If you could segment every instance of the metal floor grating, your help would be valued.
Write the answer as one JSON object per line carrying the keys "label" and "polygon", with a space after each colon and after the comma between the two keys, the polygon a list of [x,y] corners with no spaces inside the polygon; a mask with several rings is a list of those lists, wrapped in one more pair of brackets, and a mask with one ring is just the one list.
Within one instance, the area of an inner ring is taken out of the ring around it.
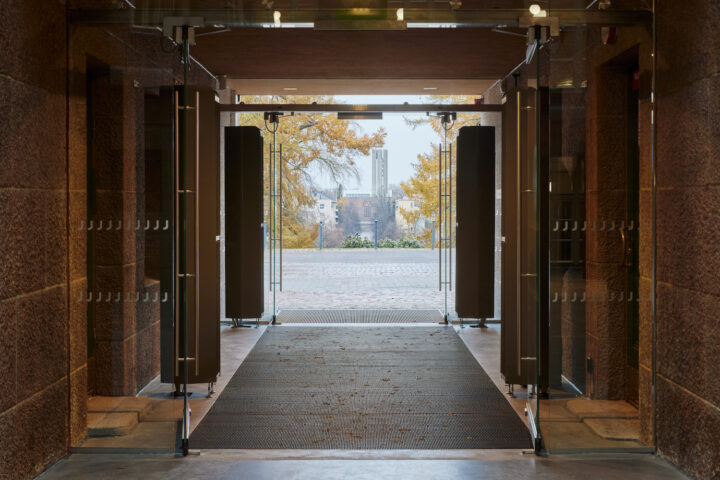
{"label": "metal floor grating", "polygon": [[345,328],[315,326],[269,327],[234,375],[213,406],[191,435],[190,448],[207,449],[517,449],[531,447],[529,431],[451,327],[352,326]]}
{"label": "metal floor grating", "polygon": [[363,310],[357,309],[331,310],[290,309],[292,310],[281,310],[276,318],[279,323],[304,323],[327,324],[362,323],[437,323],[444,322],[444,318],[439,310],[409,310],[391,309]]}

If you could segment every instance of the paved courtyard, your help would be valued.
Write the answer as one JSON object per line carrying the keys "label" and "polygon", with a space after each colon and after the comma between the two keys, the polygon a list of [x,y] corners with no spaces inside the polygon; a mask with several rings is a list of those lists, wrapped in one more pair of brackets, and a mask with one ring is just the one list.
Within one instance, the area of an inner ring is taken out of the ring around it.
{"label": "paved courtyard", "polygon": [[[444,309],[444,293],[438,290],[438,251],[427,249],[300,249],[283,251],[283,292],[278,292],[277,303],[279,309]],[[451,311],[455,297],[450,294],[447,301]]]}

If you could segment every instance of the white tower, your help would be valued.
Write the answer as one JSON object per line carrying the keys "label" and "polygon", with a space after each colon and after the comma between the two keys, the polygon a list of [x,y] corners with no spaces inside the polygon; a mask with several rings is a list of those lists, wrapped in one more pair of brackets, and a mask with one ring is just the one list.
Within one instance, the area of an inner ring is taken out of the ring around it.
{"label": "white tower", "polygon": [[387,196],[388,186],[388,151],[385,149],[376,149],[372,151],[372,190],[371,192],[373,196],[382,197]]}

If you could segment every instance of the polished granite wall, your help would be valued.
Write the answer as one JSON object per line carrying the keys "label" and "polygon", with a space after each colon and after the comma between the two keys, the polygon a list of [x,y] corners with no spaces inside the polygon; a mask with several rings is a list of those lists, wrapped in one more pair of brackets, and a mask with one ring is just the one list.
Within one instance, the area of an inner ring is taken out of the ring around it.
{"label": "polished granite wall", "polygon": [[65,5],[58,1],[28,2],[10,0],[3,3],[0,13],[0,106],[0,253],[0,386],[0,477],[29,478],[38,474],[66,453],[70,433],[69,394],[81,372],[70,367],[69,323],[67,171],[66,43]]}
{"label": "polished granite wall", "polygon": [[657,424],[657,445],[659,453],[697,478],[717,478],[720,474],[720,384],[717,380],[717,367],[720,363],[720,249],[720,128],[720,40],[714,32],[720,18],[720,3],[694,0],[681,3],[657,0],[658,71],[657,82],[657,243]]}
{"label": "polished granite wall", "polygon": [[[90,152],[96,160],[98,219],[144,224],[144,86],[171,85],[182,77],[177,53],[162,53],[157,35],[145,35],[121,26],[106,28],[67,26],[66,7],[83,5],[55,0],[36,2],[9,1],[0,9],[0,45],[3,49],[0,68],[0,191],[0,329],[0,478],[33,478],[64,455],[85,436],[88,387],[87,320],[87,159]],[[114,301],[92,304],[96,319],[95,375],[89,376],[94,392],[108,395],[133,395],[159,373],[159,303]],[[154,296],[159,284],[144,275],[145,248],[144,231],[132,227],[98,233],[94,293]],[[89,69],[105,70],[108,74],[93,84],[97,89],[92,150],[88,153],[87,74]],[[196,84],[216,84],[213,78],[193,62],[190,80]]]}

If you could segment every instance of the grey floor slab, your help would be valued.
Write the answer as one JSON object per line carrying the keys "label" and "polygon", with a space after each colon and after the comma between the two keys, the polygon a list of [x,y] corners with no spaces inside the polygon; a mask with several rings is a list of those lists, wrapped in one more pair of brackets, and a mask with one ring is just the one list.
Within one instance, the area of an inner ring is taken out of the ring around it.
{"label": "grey floor slab", "polygon": [[[538,458],[533,456],[524,456],[515,451],[511,451],[462,460],[401,460],[379,459],[347,460],[326,459],[320,460],[244,460],[232,455],[207,453],[183,458],[152,456],[104,455],[75,455],[46,472],[41,478],[48,480],[59,479],[154,479],[202,479],[305,480],[336,479],[371,480],[383,479],[404,480],[431,479],[435,480],[454,479],[532,480],[595,479],[610,480],[633,479],[673,480],[687,478],[669,464],[651,455],[616,455]],[[357,456],[372,458],[374,452],[357,452]]]}

